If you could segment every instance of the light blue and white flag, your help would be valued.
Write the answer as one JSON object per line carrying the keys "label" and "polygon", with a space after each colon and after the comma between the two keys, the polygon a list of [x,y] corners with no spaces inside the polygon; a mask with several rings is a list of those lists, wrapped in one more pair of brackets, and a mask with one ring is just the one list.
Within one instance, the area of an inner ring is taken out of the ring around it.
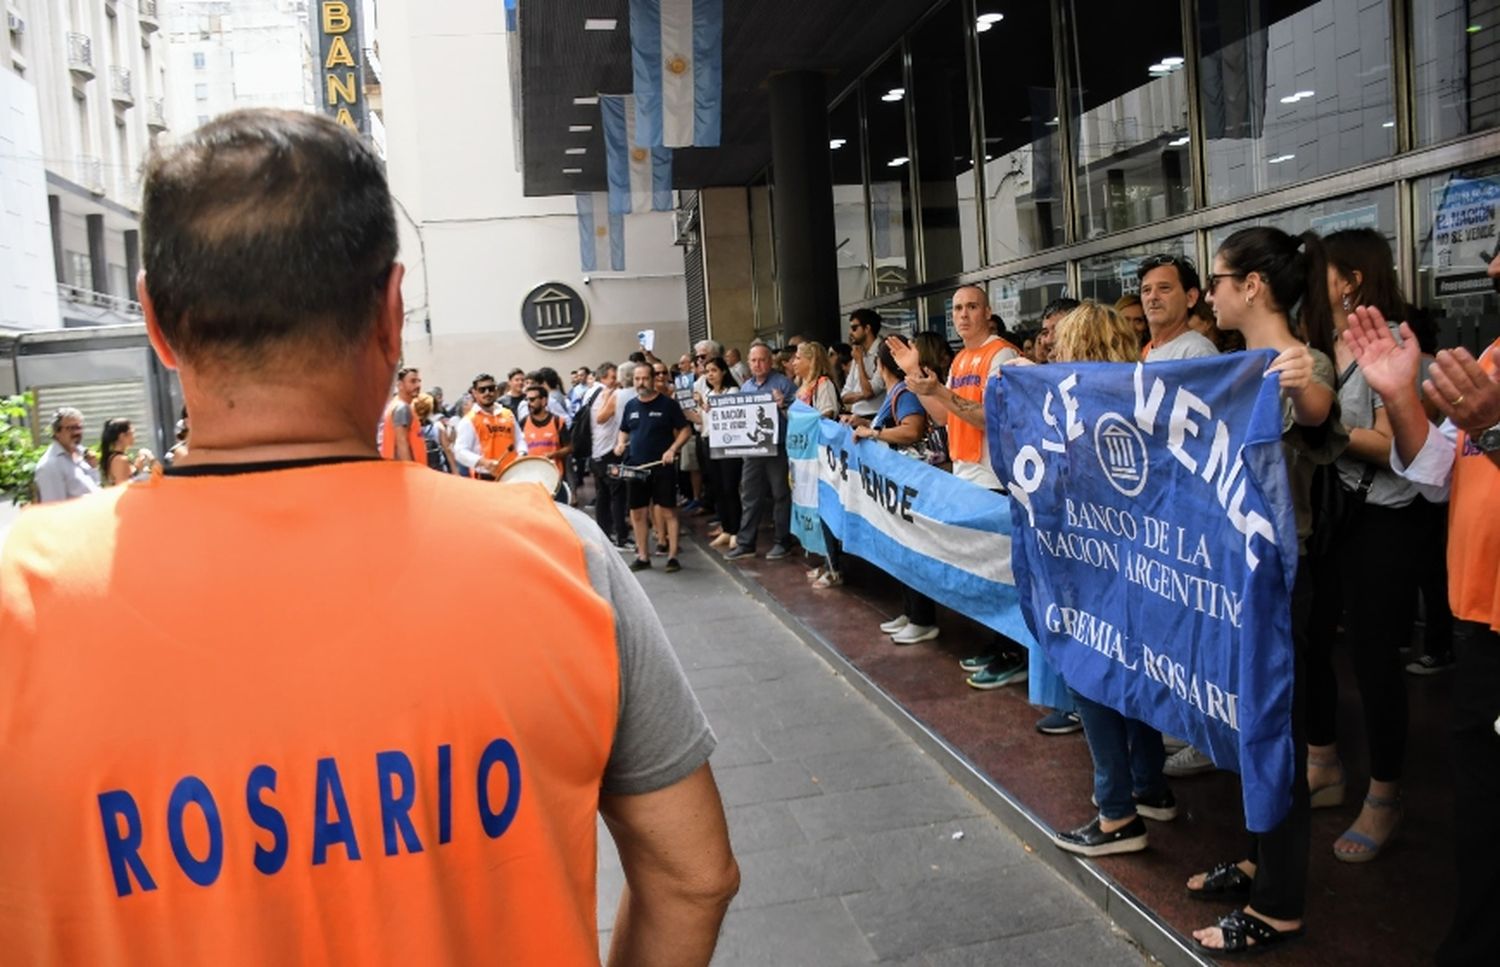
{"label": "light blue and white flag", "polygon": [[625,271],[624,228],[624,216],[608,211],[608,194],[603,192],[575,192],[580,244],[580,267],[583,272],[601,271],[606,263],[612,271]]}
{"label": "light blue and white flag", "polygon": [[600,101],[605,145],[610,212],[618,214],[656,210],[667,211],[672,209],[672,153],[670,148],[643,147],[636,134],[636,116],[631,95],[602,95]]}
{"label": "light blue and white flag", "polygon": [[818,506],[819,500],[819,475],[820,414],[816,409],[799,401],[790,406],[786,442],[789,465],[792,481],[792,532],[805,549],[812,553],[822,555],[827,554]]}
{"label": "light blue and white flag", "polygon": [[721,137],[723,0],[630,0],[630,24],[637,123],[641,146],[719,146]]}

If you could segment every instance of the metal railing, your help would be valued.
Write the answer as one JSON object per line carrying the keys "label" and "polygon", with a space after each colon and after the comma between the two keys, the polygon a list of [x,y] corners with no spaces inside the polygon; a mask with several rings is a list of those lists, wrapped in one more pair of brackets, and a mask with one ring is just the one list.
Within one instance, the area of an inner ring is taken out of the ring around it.
{"label": "metal railing", "polygon": [[158,9],[157,0],[137,0],[137,8],[141,30],[146,33],[156,32],[159,28]]}
{"label": "metal railing", "polygon": [[166,131],[168,126],[165,114],[165,97],[152,97],[147,100],[147,127],[154,131]]}
{"label": "metal railing", "polygon": [[135,103],[132,88],[132,75],[129,68],[119,65],[110,65],[109,69],[110,91],[112,100],[117,104],[128,107]]}
{"label": "metal railing", "polygon": [[58,283],[57,289],[60,303],[97,307],[125,315],[141,316],[141,305],[134,300],[64,283]]}
{"label": "metal railing", "polygon": [[103,164],[100,158],[86,155],[79,155],[76,162],[76,174],[78,183],[87,190],[101,194],[106,190],[103,178]]}
{"label": "metal railing", "polygon": [[91,38],[87,35],[70,31],[67,35],[67,59],[68,67],[72,72],[91,79],[94,75]]}

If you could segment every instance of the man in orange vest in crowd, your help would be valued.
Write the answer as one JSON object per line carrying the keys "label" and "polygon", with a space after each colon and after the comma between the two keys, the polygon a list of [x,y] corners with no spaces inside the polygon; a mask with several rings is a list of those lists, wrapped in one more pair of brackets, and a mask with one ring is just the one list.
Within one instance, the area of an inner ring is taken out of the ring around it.
{"label": "man in orange vest in crowd", "polygon": [[455,458],[475,479],[494,480],[521,455],[526,454],[526,441],[518,430],[517,422],[510,408],[496,401],[498,386],[494,377],[482,372],[472,381],[471,388],[474,404],[467,415],[458,423],[454,446]]}
{"label": "man in orange vest in crowd", "polygon": [[[1456,672],[1452,697],[1455,776],[1454,817],[1457,869],[1454,921],[1435,958],[1441,966],[1493,963],[1500,935],[1500,842],[1487,833],[1500,792],[1500,584],[1500,338],[1476,359],[1463,347],[1438,352],[1423,387],[1423,393],[1446,418],[1440,428],[1428,420],[1417,391],[1421,357],[1416,338],[1403,322],[1398,344],[1378,309],[1357,307],[1344,335],[1370,387],[1381,397],[1392,428],[1391,469],[1415,483],[1428,499],[1449,501],[1448,557],[1449,601],[1455,621],[1453,636]],[[1500,259],[1490,263],[1489,274],[1500,290]]]}
{"label": "man in orange vest in crowd", "polygon": [[[999,374],[1002,364],[1020,356],[1018,347],[990,331],[991,310],[985,290],[978,286],[962,286],[952,297],[953,324],[964,345],[952,361],[946,386],[939,382],[938,375],[923,368],[915,345],[888,338],[886,342],[896,363],[906,372],[906,387],[917,393],[933,422],[948,428],[948,446],[955,476],[991,490],[1003,489],[991,466],[985,421],[984,394],[990,378]],[[1024,648],[996,634],[990,653],[967,660],[964,667],[972,673],[966,680],[974,688],[991,689],[1027,681],[1028,664]],[[907,624],[892,639],[899,644],[910,644],[938,637],[938,627]]]}
{"label": "man in orange vest in crowd", "polygon": [[[374,436],[402,347],[403,308],[395,216],[381,161],[363,140],[322,115],[255,109],[224,114],[151,157],[144,176],[140,300],[154,351],[179,377],[193,420],[193,450],[159,478],[20,513],[0,554],[0,860],[8,885],[0,910],[0,947],[7,962],[75,964],[598,964],[595,833],[601,813],[618,847],[627,885],[612,929],[611,964],[707,965],[738,875],[708,757],[715,740],[645,594],[592,522],[533,488],[478,488],[412,462],[380,460]],[[497,596],[494,567],[458,568],[444,580],[459,608],[425,606],[386,587],[416,578],[428,562],[476,552],[505,566],[504,594]],[[245,590],[298,588],[252,611]]]}
{"label": "man in orange vest in crowd", "polygon": [[552,458],[560,473],[566,478],[566,459],[572,452],[569,428],[554,414],[548,410],[549,398],[547,389],[541,385],[533,385],[526,388],[526,399],[529,411],[523,419],[521,428],[527,454]]}
{"label": "man in orange vest in crowd", "polygon": [[396,393],[387,404],[384,411],[380,439],[380,454],[386,459],[425,461],[426,448],[421,435],[421,425],[414,412],[413,403],[421,392],[422,382],[418,370],[413,367],[404,367],[397,371]]}

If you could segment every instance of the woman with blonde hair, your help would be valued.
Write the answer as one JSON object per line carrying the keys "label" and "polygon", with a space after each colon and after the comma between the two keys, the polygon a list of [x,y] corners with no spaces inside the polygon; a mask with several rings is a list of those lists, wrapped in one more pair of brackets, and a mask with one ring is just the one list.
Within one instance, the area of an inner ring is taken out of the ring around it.
{"label": "woman with blonde hair", "polygon": [[824,418],[837,419],[839,411],[839,396],[830,368],[828,352],[820,343],[809,341],[798,345],[793,358],[793,370],[799,385],[798,400],[817,409]]}
{"label": "woman with blonde hair", "polygon": [[1051,360],[1058,361],[1138,362],[1140,358],[1140,344],[1133,325],[1115,309],[1092,300],[1087,300],[1058,322],[1055,333]]}
{"label": "woman with blonde hair", "polygon": [[1114,309],[1131,325],[1142,347],[1150,341],[1149,327],[1142,302],[1138,294],[1128,293],[1119,298],[1114,304]]}

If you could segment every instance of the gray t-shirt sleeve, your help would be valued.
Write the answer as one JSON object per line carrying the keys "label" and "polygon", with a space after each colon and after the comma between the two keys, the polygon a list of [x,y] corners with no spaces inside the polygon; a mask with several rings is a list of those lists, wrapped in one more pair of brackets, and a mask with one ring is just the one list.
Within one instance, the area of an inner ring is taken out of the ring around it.
{"label": "gray t-shirt sleeve", "polygon": [[558,507],[583,543],[591,585],[614,608],[620,680],[619,712],[614,741],[602,783],[603,794],[638,795],[663,789],[687,777],[707,761],[717,742],[654,609],[635,577],[592,519],[570,507]]}
{"label": "gray t-shirt sleeve", "polygon": [[392,415],[392,421],[395,426],[402,427],[411,427],[413,420],[413,411],[410,405],[401,403],[394,408]]}

